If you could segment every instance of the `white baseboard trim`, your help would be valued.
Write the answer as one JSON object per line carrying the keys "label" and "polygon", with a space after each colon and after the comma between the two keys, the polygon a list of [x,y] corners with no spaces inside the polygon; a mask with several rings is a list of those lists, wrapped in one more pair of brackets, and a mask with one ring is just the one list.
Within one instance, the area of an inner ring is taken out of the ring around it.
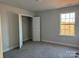
{"label": "white baseboard trim", "polygon": [[79,45],[70,44],[60,43],[62,42],[57,42],[51,41],[43,40],[41,41],[46,42],[56,44],[67,46],[78,48],[79,48]]}
{"label": "white baseboard trim", "polygon": [[13,46],[8,48],[2,51],[4,52],[4,53],[13,49],[19,46],[17,45],[15,46]]}

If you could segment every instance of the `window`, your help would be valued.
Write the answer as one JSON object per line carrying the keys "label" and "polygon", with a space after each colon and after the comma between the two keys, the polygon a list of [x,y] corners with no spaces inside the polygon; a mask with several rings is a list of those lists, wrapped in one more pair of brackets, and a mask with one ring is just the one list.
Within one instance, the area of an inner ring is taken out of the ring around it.
{"label": "window", "polygon": [[71,13],[69,13],[61,14],[61,18],[60,27],[60,35],[64,35],[73,36],[75,35],[75,13],[73,12]]}

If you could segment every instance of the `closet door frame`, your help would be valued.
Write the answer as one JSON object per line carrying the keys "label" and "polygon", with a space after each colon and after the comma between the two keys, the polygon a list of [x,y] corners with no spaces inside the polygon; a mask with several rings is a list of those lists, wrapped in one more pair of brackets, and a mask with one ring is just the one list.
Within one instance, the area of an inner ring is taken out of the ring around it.
{"label": "closet door frame", "polygon": [[1,21],[1,15],[0,17],[0,58],[3,58],[3,51],[2,46],[3,48],[2,43],[3,43],[2,40],[2,29],[1,24],[2,26]]}
{"label": "closet door frame", "polygon": [[23,46],[23,34],[22,23],[22,16],[31,17],[33,18],[34,17],[29,15],[23,14],[19,14],[19,48],[22,48]]}

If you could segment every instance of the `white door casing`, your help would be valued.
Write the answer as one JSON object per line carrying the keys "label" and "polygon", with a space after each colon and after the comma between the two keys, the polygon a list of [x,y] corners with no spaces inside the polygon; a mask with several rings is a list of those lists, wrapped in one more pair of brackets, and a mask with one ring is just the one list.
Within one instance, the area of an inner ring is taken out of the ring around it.
{"label": "white door casing", "polygon": [[22,48],[23,44],[23,31],[22,27],[23,29],[22,24],[22,16],[31,17],[33,17],[28,15],[23,14],[19,14],[19,47]]}
{"label": "white door casing", "polygon": [[19,47],[22,48],[23,44],[23,37],[22,26],[22,15],[19,15]]}
{"label": "white door casing", "polygon": [[[33,39],[33,41],[40,41],[40,17],[33,17],[32,22],[32,29],[33,35],[32,33]],[[22,23],[22,16],[24,16],[19,14],[19,47],[22,48],[23,44],[23,36]],[[26,16],[26,15],[25,14],[25,16]]]}
{"label": "white door casing", "polygon": [[4,57],[3,56],[2,44],[2,36],[1,25],[1,15],[0,17],[0,58]]}

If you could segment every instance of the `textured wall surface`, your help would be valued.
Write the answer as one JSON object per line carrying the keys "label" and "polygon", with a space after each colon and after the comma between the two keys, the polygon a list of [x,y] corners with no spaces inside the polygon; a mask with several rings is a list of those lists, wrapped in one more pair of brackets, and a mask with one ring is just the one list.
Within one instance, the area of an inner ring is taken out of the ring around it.
{"label": "textured wall surface", "polygon": [[[41,17],[41,40],[44,41],[48,42],[61,44],[68,45],[76,47],[79,47],[79,6],[73,6],[75,7],[61,8],[63,9],[51,10],[37,13],[39,14],[37,15]],[[64,13],[68,13],[69,12],[75,12],[76,14],[76,18],[75,19],[76,23],[75,26],[76,32],[75,36],[63,36],[59,35],[60,31],[60,14]]]}
{"label": "textured wall surface", "polygon": [[[0,14],[2,19],[1,24],[2,23],[2,33],[4,34],[2,36],[3,36],[3,50],[5,52],[16,47],[18,43],[16,43],[18,39],[17,39],[17,37],[15,37],[15,34],[11,34],[11,32],[14,33],[14,31],[16,32],[17,30],[15,30],[13,31],[13,29],[14,27],[11,27],[11,26],[14,26],[18,24],[15,24],[16,23],[16,20],[15,19],[18,19],[19,20],[18,17],[19,14],[22,14],[22,15],[27,15],[27,16],[34,16],[34,13],[33,12],[27,11],[28,10],[20,9],[20,8],[17,8],[12,6],[8,6],[8,5],[0,4],[1,9],[0,9]],[[11,36],[15,37],[15,39],[12,39],[12,37]],[[13,18],[17,14],[17,16],[15,18]],[[16,36],[18,36],[17,34]],[[12,14],[15,14],[15,15]],[[18,30],[19,33],[19,30]],[[11,36],[8,35],[11,35]],[[11,14],[11,13],[13,13]],[[14,21],[13,20],[14,20]],[[17,29],[17,28],[16,29]],[[17,39],[17,40],[16,40]],[[13,43],[12,43],[13,42]]]}

